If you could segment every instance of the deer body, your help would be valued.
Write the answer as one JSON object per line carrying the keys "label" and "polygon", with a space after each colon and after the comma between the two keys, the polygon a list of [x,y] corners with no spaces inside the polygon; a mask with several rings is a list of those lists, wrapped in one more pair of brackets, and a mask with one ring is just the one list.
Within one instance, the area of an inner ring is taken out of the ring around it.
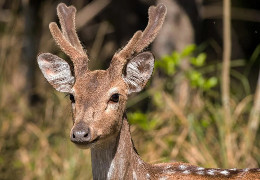
{"label": "deer body", "polygon": [[153,6],[149,8],[149,23],[144,31],[137,31],[125,47],[114,55],[108,69],[91,71],[88,68],[88,58],[86,53],[83,49],[76,33],[75,26],[75,19],[76,9],[72,6],[68,7],[62,3],[58,5],[57,10],[61,26],[61,31],[58,27],[56,23],[50,23],[49,27],[53,37],[62,50],[69,56],[74,66],[72,66],[64,60],[50,53],[43,53],[38,56],[38,64],[45,77],[57,91],[69,93],[72,106],[73,124],[70,135],[71,141],[81,148],[91,148],[91,155],[93,179],[97,180],[110,179],[157,179],[161,180],[168,179],[196,179],[200,180],[209,179],[260,179],[260,169],[246,169],[242,170],[232,169],[209,169],[195,166],[183,163],[168,163],[153,165],[145,163],[139,156],[136,151],[131,138],[130,129],[125,113],[126,102],[130,94],[141,91],[151,76],[154,64],[154,58],[151,52],[142,52],[154,39],[162,26],[166,12],[166,7],[161,4],[156,7]]}
{"label": "deer body", "polygon": [[123,123],[122,128],[119,133],[118,137],[112,139],[99,147],[91,149],[92,167],[93,179],[131,179],[135,180],[138,179],[142,180],[145,179],[149,180],[162,179],[169,179],[173,180],[177,179],[190,180],[194,179],[203,180],[210,179],[215,180],[228,179],[255,180],[260,178],[260,169],[214,169],[198,167],[185,163],[167,163],[157,164],[151,165],[144,162],[137,153],[131,139],[130,128],[127,120],[125,116],[122,118]]}

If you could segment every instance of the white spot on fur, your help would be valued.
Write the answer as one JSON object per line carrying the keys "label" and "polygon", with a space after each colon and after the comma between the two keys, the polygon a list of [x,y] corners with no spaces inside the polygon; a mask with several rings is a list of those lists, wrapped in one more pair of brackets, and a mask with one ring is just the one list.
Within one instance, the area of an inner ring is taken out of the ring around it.
{"label": "white spot on fur", "polygon": [[224,170],[220,172],[220,174],[227,175],[229,175],[229,172],[226,170]]}
{"label": "white spot on fur", "polygon": [[168,165],[164,168],[167,169],[169,169],[173,166],[169,165]]}
{"label": "white spot on fur", "polygon": [[186,174],[186,175],[191,173],[191,171],[190,170],[186,170],[181,173],[185,174]]}
{"label": "white spot on fur", "polygon": [[169,178],[165,177],[160,177],[159,180],[167,180]]}
{"label": "white spot on fur", "polygon": [[204,171],[197,171],[196,173],[200,175],[204,175]]}
{"label": "white spot on fur", "polygon": [[249,170],[249,168],[247,168],[242,170],[245,172],[248,172]]}
{"label": "white spot on fur", "polygon": [[179,169],[184,170],[188,167],[184,165],[181,165],[180,164]]}
{"label": "white spot on fur", "polygon": [[198,171],[206,169],[202,167],[197,167],[197,169]]}
{"label": "white spot on fur", "polygon": [[148,179],[150,179],[150,174],[148,172],[146,175],[147,180]]}
{"label": "white spot on fur", "polygon": [[114,166],[115,168],[114,162],[113,160],[109,168],[109,170],[107,175],[107,179],[111,179],[113,177],[111,177],[114,172]]}
{"label": "white spot on fur", "polygon": [[137,180],[137,176],[135,171],[133,171],[133,179],[136,180]]}
{"label": "white spot on fur", "polygon": [[207,174],[211,175],[215,175],[216,170],[212,169],[211,169],[207,171]]}
{"label": "white spot on fur", "polygon": [[214,172],[210,172],[212,171],[208,172],[206,173],[210,175],[215,175]]}
{"label": "white spot on fur", "polygon": [[121,155],[118,162],[117,162],[120,168],[121,167],[120,169],[119,167],[119,174],[118,175],[123,177],[124,171],[125,166],[124,166],[126,163],[126,159]]}
{"label": "white spot on fur", "polygon": [[236,171],[238,169],[235,168],[233,168],[228,170],[232,171]]}
{"label": "white spot on fur", "polygon": [[176,173],[176,171],[174,170],[165,170],[164,173],[168,175],[170,175]]}

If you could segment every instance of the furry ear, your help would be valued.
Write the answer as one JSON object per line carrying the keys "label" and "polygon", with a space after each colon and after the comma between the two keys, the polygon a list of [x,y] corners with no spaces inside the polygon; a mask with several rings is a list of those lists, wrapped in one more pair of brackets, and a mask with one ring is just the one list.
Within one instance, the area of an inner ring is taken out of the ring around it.
{"label": "furry ear", "polygon": [[134,92],[138,92],[142,90],[148,81],[152,74],[154,66],[154,58],[151,52],[143,52],[132,59],[127,63],[126,68],[126,74],[124,75],[123,76],[124,81],[127,83],[128,87],[128,94],[130,94]]}
{"label": "furry ear", "polygon": [[57,91],[69,93],[71,92],[71,88],[73,87],[75,80],[74,76],[72,76],[72,72],[71,72],[69,64],[64,60],[55,55],[54,55],[50,53],[44,53],[39,55],[37,59],[38,63],[39,66],[44,76],[47,80]]}

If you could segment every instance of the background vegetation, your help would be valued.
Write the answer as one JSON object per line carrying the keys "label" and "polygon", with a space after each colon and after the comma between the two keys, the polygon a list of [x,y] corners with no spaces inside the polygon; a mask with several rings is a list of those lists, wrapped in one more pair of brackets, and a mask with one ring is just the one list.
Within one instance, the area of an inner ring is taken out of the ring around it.
{"label": "background vegetation", "polygon": [[[165,0],[168,10],[167,18],[163,29],[151,48],[157,59],[154,74],[145,91],[130,97],[127,110],[134,142],[142,158],[146,161],[152,163],[174,161],[182,161],[205,167],[240,168],[260,166],[260,134],[259,127],[260,93],[259,67],[260,39],[260,6],[256,1],[236,0],[229,4],[230,0],[210,0],[206,1],[184,0]],[[47,24],[52,21],[58,21],[55,8],[60,1],[54,0],[0,0],[0,179],[91,179],[90,150],[81,150],[75,147],[69,140],[69,132],[72,125],[69,100],[64,94],[56,92],[43,77],[36,64],[36,57],[39,52],[51,52],[62,57],[67,58],[56,46],[50,35]],[[78,8],[77,24],[79,36],[92,60],[90,64],[92,69],[107,67],[114,52],[127,42],[136,30],[145,28],[147,21],[147,10],[149,6],[158,2],[137,0],[127,1],[117,0],[73,1],[65,0],[65,4],[72,4]],[[231,7],[232,13],[228,13]]]}

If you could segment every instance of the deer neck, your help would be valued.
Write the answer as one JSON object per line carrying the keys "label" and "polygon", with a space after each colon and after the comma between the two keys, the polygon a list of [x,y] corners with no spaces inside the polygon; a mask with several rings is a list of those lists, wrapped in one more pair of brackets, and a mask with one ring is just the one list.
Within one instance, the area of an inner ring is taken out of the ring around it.
{"label": "deer neck", "polygon": [[91,153],[92,167],[93,179],[122,179],[124,177],[123,179],[135,179],[135,176],[140,177],[137,172],[140,172],[140,169],[145,169],[146,164],[143,162],[136,152],[131,138],[130,129],[126,116],[124,114],[121,130],[116,138],[113,138],[101,146],[92,148]]}

